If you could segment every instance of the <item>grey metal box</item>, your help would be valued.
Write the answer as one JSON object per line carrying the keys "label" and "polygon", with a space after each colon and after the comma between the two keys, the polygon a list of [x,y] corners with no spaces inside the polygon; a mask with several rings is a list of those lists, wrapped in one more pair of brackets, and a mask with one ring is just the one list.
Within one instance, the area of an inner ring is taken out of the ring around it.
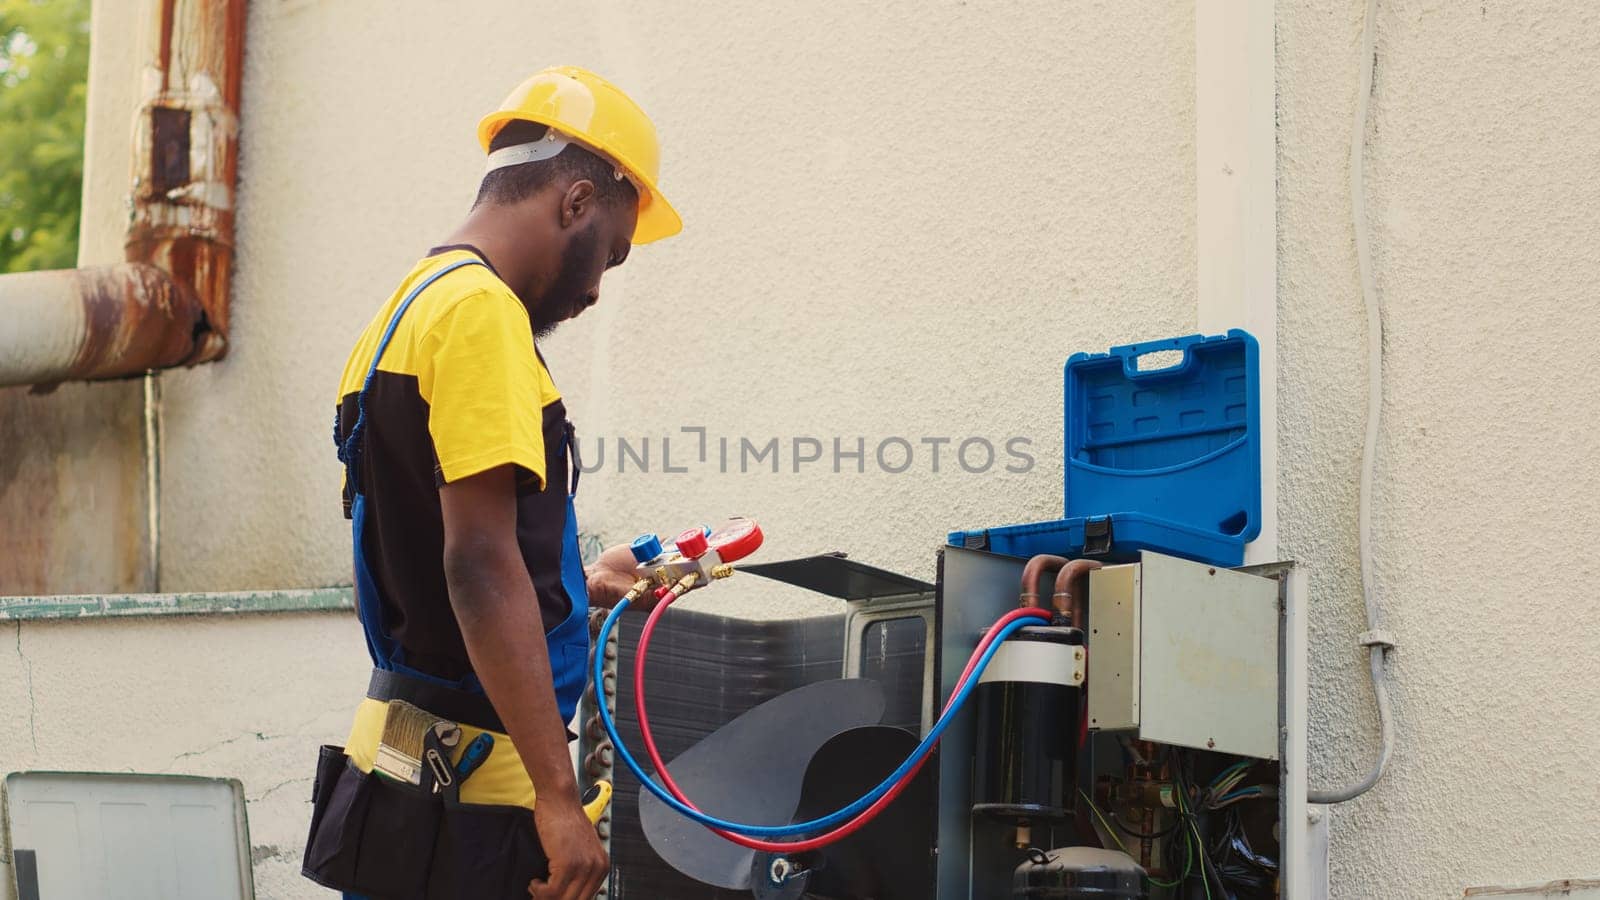
{"label": "grey metal box", "polygon": [[247,900],[254,896],[244,798],[238,780],[175,776],[80,773],[31,772],[10,774],[5,780],[6,811],[19,900],[99,900],[112,897],[134,900]]}
{"label": "grey metal box", "polygon": [[1090,621],[1088,679],[1090,728],[1098,730],[1136,730],[1140,739],[1267,759],[1279,757],[1279,583],[1274,580],[1144,551],[1139,563],[1109,567],[1090,573]]}

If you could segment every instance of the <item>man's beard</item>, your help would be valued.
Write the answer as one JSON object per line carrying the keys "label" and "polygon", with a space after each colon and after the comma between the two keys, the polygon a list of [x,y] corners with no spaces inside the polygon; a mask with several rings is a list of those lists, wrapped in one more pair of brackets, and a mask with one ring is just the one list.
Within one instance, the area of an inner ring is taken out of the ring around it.
{"label": "man's beard", "polygon": [[574,316],[584,308],[588,288],[585,282],[598,244],[597,227],[592,223],[574,237],[562,260],[558,273],[533,310],[531,318],[535,339],[542,340],[551,335],[562,322]]}

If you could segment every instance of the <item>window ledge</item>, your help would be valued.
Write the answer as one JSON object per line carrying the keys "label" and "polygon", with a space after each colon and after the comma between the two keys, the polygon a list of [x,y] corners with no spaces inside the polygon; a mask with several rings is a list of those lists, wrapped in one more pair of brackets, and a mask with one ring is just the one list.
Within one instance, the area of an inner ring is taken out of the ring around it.
{"label": "window ledge", "polygon": [[136,617],[175,615],[216,615],[321,611],[349,611],[354,609],[353,592],[349,586],[324,588],[270,591],[33,596],[0,597],[0,621]]}

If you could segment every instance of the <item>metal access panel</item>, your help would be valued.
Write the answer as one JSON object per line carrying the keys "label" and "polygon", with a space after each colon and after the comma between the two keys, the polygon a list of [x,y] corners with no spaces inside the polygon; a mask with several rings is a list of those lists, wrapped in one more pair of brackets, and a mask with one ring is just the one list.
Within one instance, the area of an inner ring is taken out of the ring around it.
{"label": "metal access panel", "polygon": [[1102,569],[1090,574],[1089,711],[1091,728],[1102,730],[1135,729],[1142,740],[1275,760],[1279,758],[1279,583],[1275,580],[1144,551],[1139,563]]}
{"label": "metal access panel", "polygon": [[5,778],[5,802],[17,900],[101,900],[110,896],[132,900],[249,900],[254,897],[245,804],[239,780],[145,775],[32,772],[11,774]]}
{"label": "metal access panel", "polygon": [[1122,730],[1138,728],[1140,717],[1140,646],[1139,641],[1141,565],[1131,564],[1110,567],[1090,572],[1091,605],[1088,640],[1090,648],[1087,708],[1090,729],[1098,730]]}

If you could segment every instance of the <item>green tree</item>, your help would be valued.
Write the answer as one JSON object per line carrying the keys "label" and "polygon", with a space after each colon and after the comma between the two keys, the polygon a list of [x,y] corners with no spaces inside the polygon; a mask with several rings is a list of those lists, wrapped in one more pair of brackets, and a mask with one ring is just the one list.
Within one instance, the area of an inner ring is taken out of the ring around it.
{"label": "green tree", "polygon": [[0,0],[0,272],[75,267],[81,201],[89,34],[89,0]]}

